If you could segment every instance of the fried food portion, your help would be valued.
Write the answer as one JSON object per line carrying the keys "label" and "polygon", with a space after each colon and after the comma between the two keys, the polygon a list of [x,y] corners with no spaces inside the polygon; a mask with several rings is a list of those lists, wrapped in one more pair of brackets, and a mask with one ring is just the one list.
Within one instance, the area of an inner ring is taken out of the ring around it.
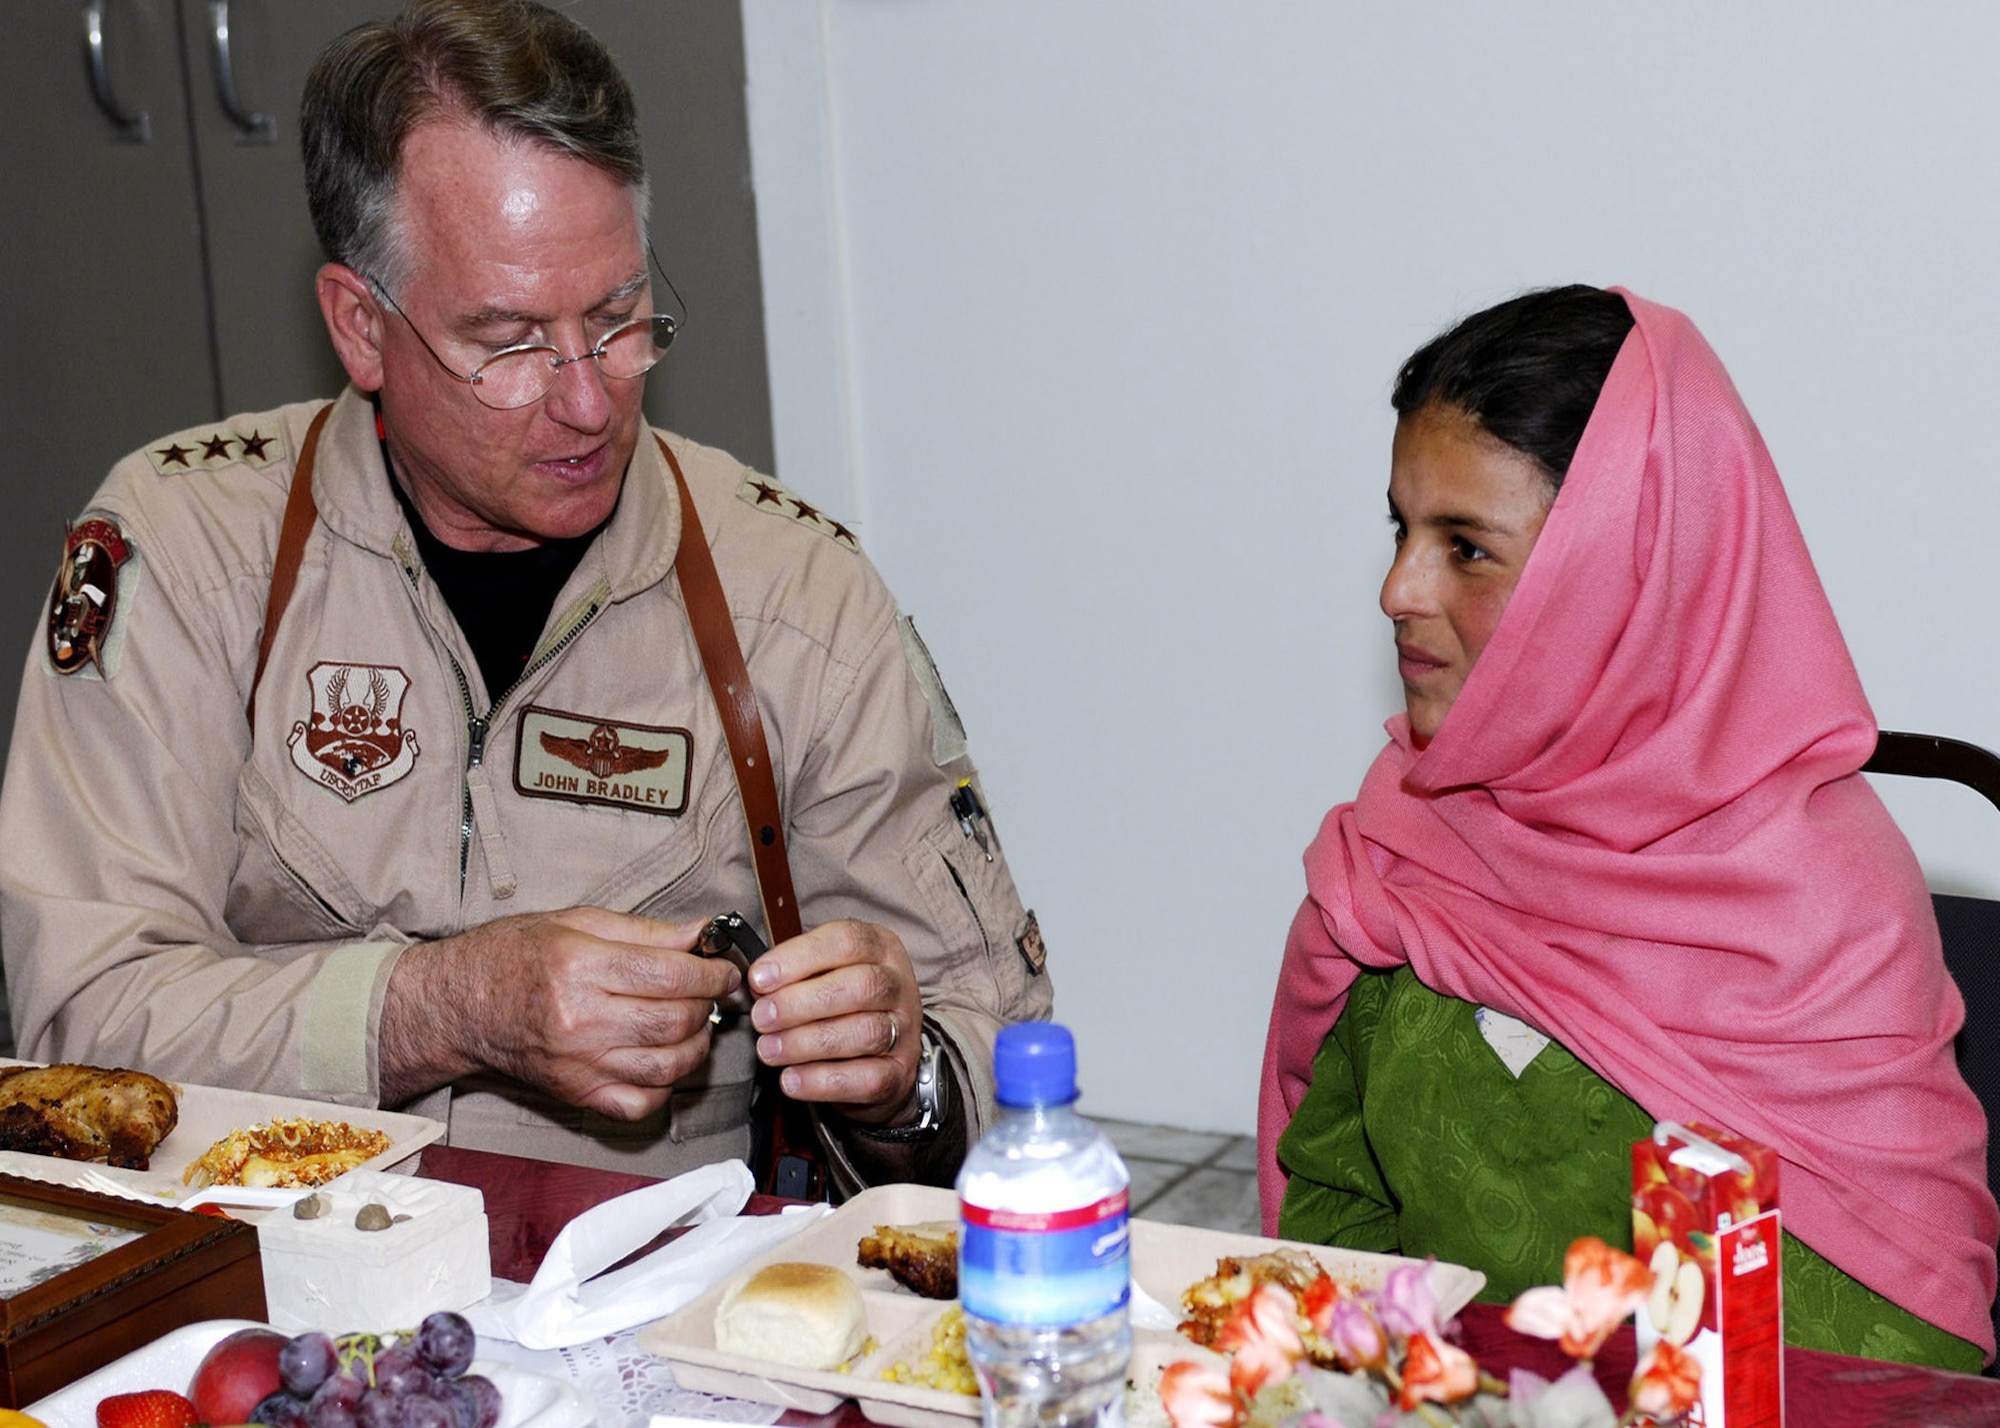
{"label": "fried food portion", "polygon": [[980,1390],[967,1353],[965,1324],[961,1307],[954,1305],[942,1314],[932,1328],[930,1348],[914,1367],[900,1359],[879,1375],[885,1381],[926,1387],[950,1393],[977,1395]]}
{"label": "fried food portion", "polygon": [[345,1122],[280,1117],[264,1125],[231,1132],[188,1166],[182,1179],[191,1186],[234,1185],[263,1188],[311,1188],[358,1167],[390,1147],[393,1138],[385,1131],[359,1128]]}
{"label": "fried food portion", "polygon": [[105,1160],[113,1167],[147,1170],[152,1153],[178,1123],[177,1094],[169,1084],[143,1072],[60,1063],[45,1067],[0,1068],[0,1148],[73,1160]]}
{"label": "fried food portion", "polygon": [[1196,1282],[1183,1292],[1181,1305],[1186,1317],[1179,1327],[1181,1333],[1204,1347],[1212,1347],[1231,1310],[1267,1282],[1288,1290],[1301,1307],[1301,1317],[1307,1317],[1307,1306],[1311,1296],[1330,1292],[1319,1287],[1322,1281],[1331,1282],[1326,1270],[1313,1257],[1298,1249],[1280,1248],[1258,1256],[1220,1258],[1215,1274]]}
{"label": "fried food portion", "polygon": [[922,1297],[945,1300],[957,1297],[957,1225],[954,1220],[901,1226],[876,1225],[874,1234],[860,1239],[857,1260],[861,1267],[886,1269],[895,1280]]}

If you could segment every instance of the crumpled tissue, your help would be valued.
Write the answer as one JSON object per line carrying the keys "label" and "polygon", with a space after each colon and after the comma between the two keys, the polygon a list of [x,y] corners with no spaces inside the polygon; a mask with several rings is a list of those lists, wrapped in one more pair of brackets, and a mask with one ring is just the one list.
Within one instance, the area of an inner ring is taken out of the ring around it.
{"label": "crumpled tissue", "polygon": [[[517,1293],[502,1281],[491,1298],[464,1311],[478,1333],[538,1349],[564,1348],[601,1338],[668,1315],[748,1261],[772,1249],[832,1211],[828,1205],[796,1206],[774,1216],[739,1216],[755,1184],[743,1161],[715,1163],[602,1203],[576,1217],[556,1237],[532,1282]],[[680,1226],[694,1226],[671,1243],[612,1274],[603,1272],[665,1230]]]}

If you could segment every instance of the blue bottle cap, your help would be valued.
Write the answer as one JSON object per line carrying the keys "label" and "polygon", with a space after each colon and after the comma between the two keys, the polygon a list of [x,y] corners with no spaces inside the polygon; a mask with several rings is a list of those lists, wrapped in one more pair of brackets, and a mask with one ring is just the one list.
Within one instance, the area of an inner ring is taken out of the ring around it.
{"label": "blue bottle cap", "polygon": [[1065,1105],[1077,1099],[1074,1040],[1069,1030],[1060,1024],[1030,1021],[1003,1027],[996,1040],[994,1062],[997,1101],[1004,1106]]}

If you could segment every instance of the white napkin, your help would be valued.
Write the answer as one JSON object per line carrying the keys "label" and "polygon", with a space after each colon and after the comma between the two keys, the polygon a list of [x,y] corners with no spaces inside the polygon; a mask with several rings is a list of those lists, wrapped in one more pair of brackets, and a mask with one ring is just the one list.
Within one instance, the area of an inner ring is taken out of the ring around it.
{"label": "white napkin", "polygon": [[[747,1261],[771,1249],[832,1210],[824,1205],[791,1207],[777,1216],[738,1216],[755,1183],[743,1161],[712,1164],[597,1205],[577,1217],[557,1235],[533,1281],[517,1295],[505,1298],[497,1281],[493,1297],[464,1311],[479,1335],[509,1340],[534,1349],[564,1348],[597,1339],[670,1314]],[[675,1241],[613,1274],[601,1273],[669,1227],[695,1226]]]}

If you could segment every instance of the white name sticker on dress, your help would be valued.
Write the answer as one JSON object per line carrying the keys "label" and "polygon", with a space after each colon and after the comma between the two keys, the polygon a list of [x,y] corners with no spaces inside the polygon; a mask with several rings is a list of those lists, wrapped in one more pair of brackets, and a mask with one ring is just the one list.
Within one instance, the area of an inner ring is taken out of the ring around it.
{"label": "white name sticker on dress", "polygon": [[1551,1039],[1518,1019],[1490,1008],[1480,1006],[1474,1016],[1484,1038],[1513,1076],[1518,1079],[1527,1066],[1550,1044]]}

